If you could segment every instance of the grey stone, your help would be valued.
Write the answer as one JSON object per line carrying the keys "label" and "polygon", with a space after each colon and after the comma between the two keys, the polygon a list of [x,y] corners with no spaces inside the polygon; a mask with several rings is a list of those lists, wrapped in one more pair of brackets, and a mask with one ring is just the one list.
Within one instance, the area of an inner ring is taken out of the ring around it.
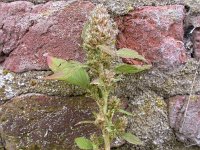
{"label": "grey stone", "polygon": [[43,78],[51,74],[51,72],[49,71],[37,71],[27,72],[19,74],[17,74],[10,72],[6,71],[1,68],[0,71],[0,104],[2,104],[14,97],[17,96],[24,94],[31,93],[37,93],[49,95],[69,96],[74,96],[83,95],[84,91],[80,89],[77,87],[70,85],[63,81],[60,81],[46,80]]}

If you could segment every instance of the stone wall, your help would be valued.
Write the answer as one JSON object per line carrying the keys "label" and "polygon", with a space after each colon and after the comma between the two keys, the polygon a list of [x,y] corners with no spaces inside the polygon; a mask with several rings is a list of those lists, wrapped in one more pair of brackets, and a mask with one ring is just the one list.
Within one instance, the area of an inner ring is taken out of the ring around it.
{"label": "stone wall", "polygon": [[[137,149],[142,150],[192,150],[199,149],[200,145],[200,108],[200,99],[199,95],[200,91],[200,69],[199,65],[200,51],[200,0],[126,0],[122,1],[114,0],[77,0],[55,1],[39,0],[23,1],[1,0],[0,3],[0,149],[13,150],[25,149],[28,150],[38,149],[45,150],[66,150],[77,149],[72,142],[75,137],[82,135],[89,135],[94,132],[99,132],[90,126],[75,126],[75,124],[81,120],[91,118],[92,110],[96,108],[92,100],[84,97],[85,92],[78,88],[59,81],[47,81],[42,78],[50,74],[46,61],[46,54],[62,58],[67,60],[72,59],[83,62],[85,59],[85,54],[81,47],[81,34],[83,26],[90,12],[97,3],[102,3],[107,6],[114,19],[118,25],[119,30],[119,34],[117,38],[117,48],[125,47],[135,49],[149,61],[153,66],[151,70],[139,74],[124,76],[116,91],[117,95],[128,102],[128,110],[132,112],[135,116],[129,118],[129,125],[127,129],[138,136],[145,142],[144,146],[136,146],[125,144],[114,149],[123,150],[133,150]],[[134,60],[126,59],[125,62],[131,64],[141,64],[141,62]]]}

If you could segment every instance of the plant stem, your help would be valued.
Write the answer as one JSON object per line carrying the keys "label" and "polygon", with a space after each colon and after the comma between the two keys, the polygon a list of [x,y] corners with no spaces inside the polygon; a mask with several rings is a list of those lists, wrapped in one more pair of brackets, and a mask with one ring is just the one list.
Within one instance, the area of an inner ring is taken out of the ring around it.
{"label": "plant stem", "polygon": [[103,92],[103,98],[104,102],[103,109],[103,116],[105,121],[104,124],[102,131],[104,140],[104,146],[105,150],[110,150],[110,135],[106,128],[108,124],[109,121],[107,116],[108,110],[108,100],[109,92],[105,89]]}
{"label": "plant stem", "polygon": [[108,92],[104,91],[103,94],[104,105],[103,106],[103,112],[106,118],[107,118],[106,115],[107,115],[108,103]]}
{"label": "plant stem", "polygon": [[105,150],[110,150],[110,138],[109,133],[105,130],[107,129],[103,129],[103,134],[104,142],[104,146]]}

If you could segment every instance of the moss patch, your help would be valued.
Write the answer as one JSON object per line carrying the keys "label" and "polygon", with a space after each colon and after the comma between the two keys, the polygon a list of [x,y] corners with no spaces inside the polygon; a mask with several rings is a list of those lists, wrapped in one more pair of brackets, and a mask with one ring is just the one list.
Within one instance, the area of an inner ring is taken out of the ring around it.
{"label": "moss patch", "polygon": [[13,99],[0,107],[1,111],[0,114],[1,116],[0,123],[2,126],[1,135],[5,135],[1,138],[6,141],[6,148],[8,149],[12,147],[14,149],[33,150],[41,149],[50,150],[54,149],[57,150],[76,149],[74,146],[74,138],[85,135],[88,136],[97,131],[94,126],[88,125],[83,125],[75,126],[75,124],[81,121],[86,120],[92,120],[93,118],[92,112],[96,107],[94,101],[90,99],[81,97],[75,97],[71,98],[67,97],[54,97],[37,94],[29,94],[27,95],[21,96]]}

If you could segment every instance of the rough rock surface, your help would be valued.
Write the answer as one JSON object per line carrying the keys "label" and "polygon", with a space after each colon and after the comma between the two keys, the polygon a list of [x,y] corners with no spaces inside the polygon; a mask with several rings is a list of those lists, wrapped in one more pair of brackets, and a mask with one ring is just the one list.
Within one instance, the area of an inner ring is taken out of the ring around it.
{"label": "rough rock surface", "polygon": [[[119,85],[118,89],[115,91],[120,95],[127,98],[132,112],[138,116],[130,120],[131,124],[130,125],[129,130],[138,135],[141,139],[145,141],[146,145],[143,147],[139,147],[140,150],[155,149],[162,150],[170,150],[175,149],[180,150],[185,149],[176,142],[175,138],[172,133],[172,130],[169,125],[168,114],[167,107],[165,103],[169,103],[168,98],[172,97],[176,95],[189,95],[196,71],[197,71],[196,81],[194,85],[193,91],[194,95],[200,93],[200,71],[199,62],[194,60],[195,59],[190,59],[186,64],[175,69],[170,71],[162,71],[158,69],[154,68],[148,71],[139,74],[133,75],[129,75],[125,76],[123,81]],[[124,150],[129,149],[133,150],[138,149],[131,145],[129,146],[125,146]],[[197,149],[199,148],[191,147],[187,149],[190,150]]]}
{"label": "rough rock surface", "polygon": [[[58,0],[19,0],[22,1],[27,1],[31,2],[35,4],[39,4],[51,1],[60,1]],[[0,2],[12,2],[17,0],[0,0]],[[67,1],[69,0],[64,0]]]}
{"label": "rough rock surface", "polygon": [[[118,96],[128,100],[129,109],[135,116],[129,118],[129,125],[128,130],[138,136],[145,142],[145,146],[136,146],[127,144],[117,149],[122,150],[195,150],[200,148],[192,147],[185,148],[183,143],[177,143],[173,131],[170,127],[169,123],[166,103],[171,102],[169,98],[179,95],[189,95],[194,76],[196,74],[196,81],[194,86],[193,92],[199,100],[200,86],[200,71],[199,62],[193,59],[189,59],[185,65],[180,65],[184,60],[185,50],[183,44],[183,19],[188,9],[187,18],[194,15],[191,19],[184,22],[185,30],[190,26],[199,27],[199,0],[120,0],[88,0],[97,3],[104,3],[115,14],[126,14],[133,8],[130,6],[137,6],[133,11],[121,18],[118,23],[122,33],[135,32],[129,36],[136,41],[127,40],[122,37],[119,38],[126,48],[126,42],[135,42],[135,47],[143,47],[153,63],[162,67],[178,65],[172,71],[169,67],[167,71],[160,70],[154,67],[150,70],[139,74],[124,76],[124,80],[120,83],[116,92]],[[70,86],[64,82],[52,81],[46,81],[42,79],[45,76],[50,75],[50,71],[34,71],[17,74],[0,69],[0,125],[0,147],[10,149],[14,147],[20,146],[32,149],[52,149],[59,150],[67,147],[67,142],[73,146],[73,139],[66,141],[68,137],[62,139],[62,135],[71,137],[70,132],[75,133],[67,125],[67,119],[71,119],[71,115],[75,115],[74,110],[82,114],[78,108],[84,108],[83,116],[88,119],[88,113],[91,105],[90,101],[82,102],[81,97],[74,97],[70,98],[67,96],[75,96],[85,94],[79,88]],[[20,72],[35,69],[47,69],[43,55],[48,52],[43,49],[49,46],[48,53],[70,59],[83,60],[83,54],[80,48],[80,34],[83,24],[93,5],[87,1],[71,0],[69,1],[49,2],[45,4],[35,5],[29,2],[0,3],[0,37],[0,58],[0,62],[4,61],[4,66],[13,71]],[[177,136],[180,141],[190,144],[197,144],[199,131],[185,128],[180,132],[180,124],[183,118],[180,114],[177,118],[170,117],[170,122],[174,129]],[[197,127],[199,122],[194,122],[194,118],[198,118],[198,108],[199,102],[193,102],[190,106],[188,116],[194,115],[194,117],[187,118],[185,127],[188,127],[188,122],[193,122]],[[198,36],[197,32],[193,32],[193,45],[198,51]],[[183,6],[178,5],[158,7],[158,5],[180,4],[187,5],[185,11]],[[72,34],[68,37],[71,30],[65,30],[65,25],[69,25],[73,26]],[[35,3],[43,3],[47,0],[28,0]],[[61,52],[68,54],[66,57],[56,50],[63,48]],[[155,5],[156,7],[137,7],[144,5]],[[20,62],[25,59],[28,63],[24,66]],[[84,126],[82,130],[77,131],[84,135]],[[175,109],[171,109],[170,112],[176,114]],[[79,116],[76,116],[77,121],[80,121]],[[48,123],[52,128],[48,130]],[[136,45],[138,41],[142,45]],[[64,47],[70,47],[70,51]],[[0,0],[1,1],[13,1],[11,0]],[[53,44],[59,44],[59,46],[51,45]],[[35,93],[33,94],[24,95],[28,93]],[[185,109],[185,102],[182,109]],[[33,119],[33,115],[38,117]],[[162,48],[163,52],[158,50]],[[60,131],[66,131],[64,134]],[[24,45],[31,50],[25,48]],[[72,44],[75,49],[72,49]]]}
{"label": "rough rock surface", "polygon": [[17,74],[10,72],[5,71],[0,68],[0,105],[4,103],[14,97],[17,96],[24,94],[31,93],[37,93],[49,95],[70,96],[79,96],[84,94],[84,91],[79,88],[75,86],[70,85],[65,82],[61,81],[44,80],[43,78],[51,74],[51,72],[43,71],[36,71],[21,73],[22,74]]}
{"label": "rough rock surface", "polygon": [[200,14],[200,9],[199,11],[200,5],[200,1],[198,0],[122,0],[89,0],[96,3],[102,3],[107,6],[109,10],[113,13],[117,15],[123,15],[129,13],[127,12],[131,10],[131,6],[133,8],[141,6],[157,6],[174,5],[181,5],[186,6],[186,12],[187,10],[190,15],[195,15]]}
{"label": "rough rock surface", "polygon": [[[24,2],[16,1],[18,2],[6,3],[0,3],[0,32],[1,40],[0,55],[1,59],[5,59],[4,68],[16,72],[21,72],[29,70],[44,70],[48,69],[45,56],[47,54],[59,57],[66,59],[75,59],[83,62],[84,57],[84,53],[80,46],[81,40],[81,34],[83,25],[87,18],[87,16],[92,8],[93,8],[93,4],[89,2],[78,1],[76,2],[67,2],[63,1],[53,2],[49,2],[45,4],[35,6],[29,2]],[[9,57],[5,58],[6,55],[9,55]]]}
{"label": "rough rock surface", "polygon": [[195,15],[200,14],[200,8],[199,10],[200,6],[200,0],[178,0],[180,4],[182,4],[188,7],[189,7],[190,11],[191,16],[192,15]]}
{"label": "rough rock surface", "polygon": [[169,111],[170,125],[175,131],[176,135],[179,139],[181,141],[188,144],[189,145],[196,145],[200,146],[200,96],[198,95],[193,95],[189,97],[190,96],[184,96],[179,95],[181,96],[177,96],[169,98]]}
{"label": "rough rock surface", "polygon": [[[132,108],[132,113],[136,116],[132,119],[130,119],[130,124],[129,131],[135,134],[140,137],[145,144],[145,145],[140,147],[141,150],[151,149],[156,150],[162,150],[160,149],[170,150],[174,148],[174,143],[173,137],[174,139],[173,133],[169,126],[168,122],[167,111],[167,106],[163,98],[151,91],[140,91],[137,96],[133,98],[129,97],[130,108]],[[131,144],[130,148],[135,149],[138,147]]]}
{"label": "rough rock surface", "polygon": [[[200,14],[200,10],[199,9],[200,5],[200,1],[198,0],[83,0],[86,1],[90,1],[96,4],[100,3],[106,5],[111,12],[117,15],[121,15],[126,14],[129,10],[130,12],[131,7],[146,6],[157,6],[172,5],[179,4],[177,5],[182,5],[186,6],[189,10],[190,14],[193,15]],[[31,2],[35,4],[39,4],[44,3],[50,1],[61,1],[59,0],[21,0],[23,1],[27,1]],[[0,0],[0,2],[12,2],[16,0],[14,0]],[[64,1],[68,1],[70,0],[66,0]]]}
{"label": "rough rock surface", "polygon": [[[153,7],[149,6],[145,7],[141,7],[131,12],[127,15],[121,18],[118,18],[117,21],[119,26],[120,32],[118,39],[118,48],[122,48],[125,47],[133,49],[137,51],[141,54],[147,59],[154,64],[162,68],[172,67],[176,65],[179,65],[186,62],[186,55],[183,40],[183,34],[184,36],[183,27],[184,11],[184,7],[180,5],[175,5],[173,6],[167,6]],[[130,60],[126,60],[127,63],[134,63]]]}
{"label": "rough rock surface", "polygon": [[188,25],[193,25],[195,29],[196,28],[200,27],[200,16],[190,16],[192,17],[188,17],[187,21]]}
{"label": "rough rock surface", "polygon": [[81,136],[88,136],[93,133],[96,132],[94,127],[90,125],[84,125],[74,126],[79,122],[85,120],[92,119],[92,112],[95,108],[95,103],[91,99],[80,97],[53,97],[42,95],[32,94],[28,94],[23,96],[17,97],[8,102],[0,106],[0,134],[5,148],[9,150],[30,149],[52,150],[53,149],[60,150],[64,150],[68,149],[75,150],[74,143],[74,138]]}
{"label": "rough rock surface", "polygon": [[[170,71],[161,71],[155,68],[152,68],[151,70],[141,73],[134,75],[128,75],[124,76],[124,80],[120,83],[118,89],[116,90],[122,94],[122,95],[126,95],[126,97],[131,97],[133,98],[141,94],[140,91],[151,91],[155,92],[158,96],[163,97],[166,101],[167,103],[167,99],[176,95],[189,95],[191,90],[191,86],[193,82],[195,75],[196,77],[195,83],[193,89],[193,93],[196,94],[200,93],[200,69],[199,62],[193,59],[190,59],[186,64],[175,69]],[[197,70],[197,75],[196,73]]]}
{"label": "rough rock surface", "polygon": [[[193,39],[192,37],[193,43],[193,52],[194,50],[193,54],[194,52],[194,57],[198,59],[200,59],[200,26],[196,28],[193,32]],[[198,18],[200,19],[200,17]],[[200,20],[198,21],[200,22]]]}
{"label": "rough rock surface", "polygon": [[[128,99],[129,103],[129,107],[130,111],[137,115],[133,118],[130,118],[130,125],[129,130],[140,137],[146,143],[145,147],[139,147],[143,150],[148,150],[144,148],[155,149],[161,149],[170,150],[174,148],[173,142],[175,137],[174,137],[170,128],[169,127],[169,123],[167,117],[167,108],[164,99],[167,101],[168,98],[180,94],[187,95],[190,93],[190,89],[196,70],[200,73],[200,68],[198,68],[198,62],[191,59],[187,64],[176,69],[172,71],[163,72],[154,68],[152,70],[139,74],[135,75],[125,76],[123,81],[119,83],[119,87],[116,92],[120,97],[124,97]],[[28,72],[21,74],[17,74],[6,72],[2,73],[2,78],[4,82],[4,86],[9,87],[13,87],[13,91],[17,90],[17,93],[15,95],[26,93],[42,93],[52,95],[79,95],[81,94],[80,89],[71,87],[66,84],[62,82],[53,81],[53,82],[42,80],[42,77],[48,75],[50,72]],[[200,77],[197,73],[196,83],[194,87],[194,93],[200,93]],[[126,149],[135,149],[134,145],[125,145]],[[191,150],[194,148],[189,148]],[[6,92],[9,94],[10,92]],[[5,105],[1,106],[4,107]]]}

